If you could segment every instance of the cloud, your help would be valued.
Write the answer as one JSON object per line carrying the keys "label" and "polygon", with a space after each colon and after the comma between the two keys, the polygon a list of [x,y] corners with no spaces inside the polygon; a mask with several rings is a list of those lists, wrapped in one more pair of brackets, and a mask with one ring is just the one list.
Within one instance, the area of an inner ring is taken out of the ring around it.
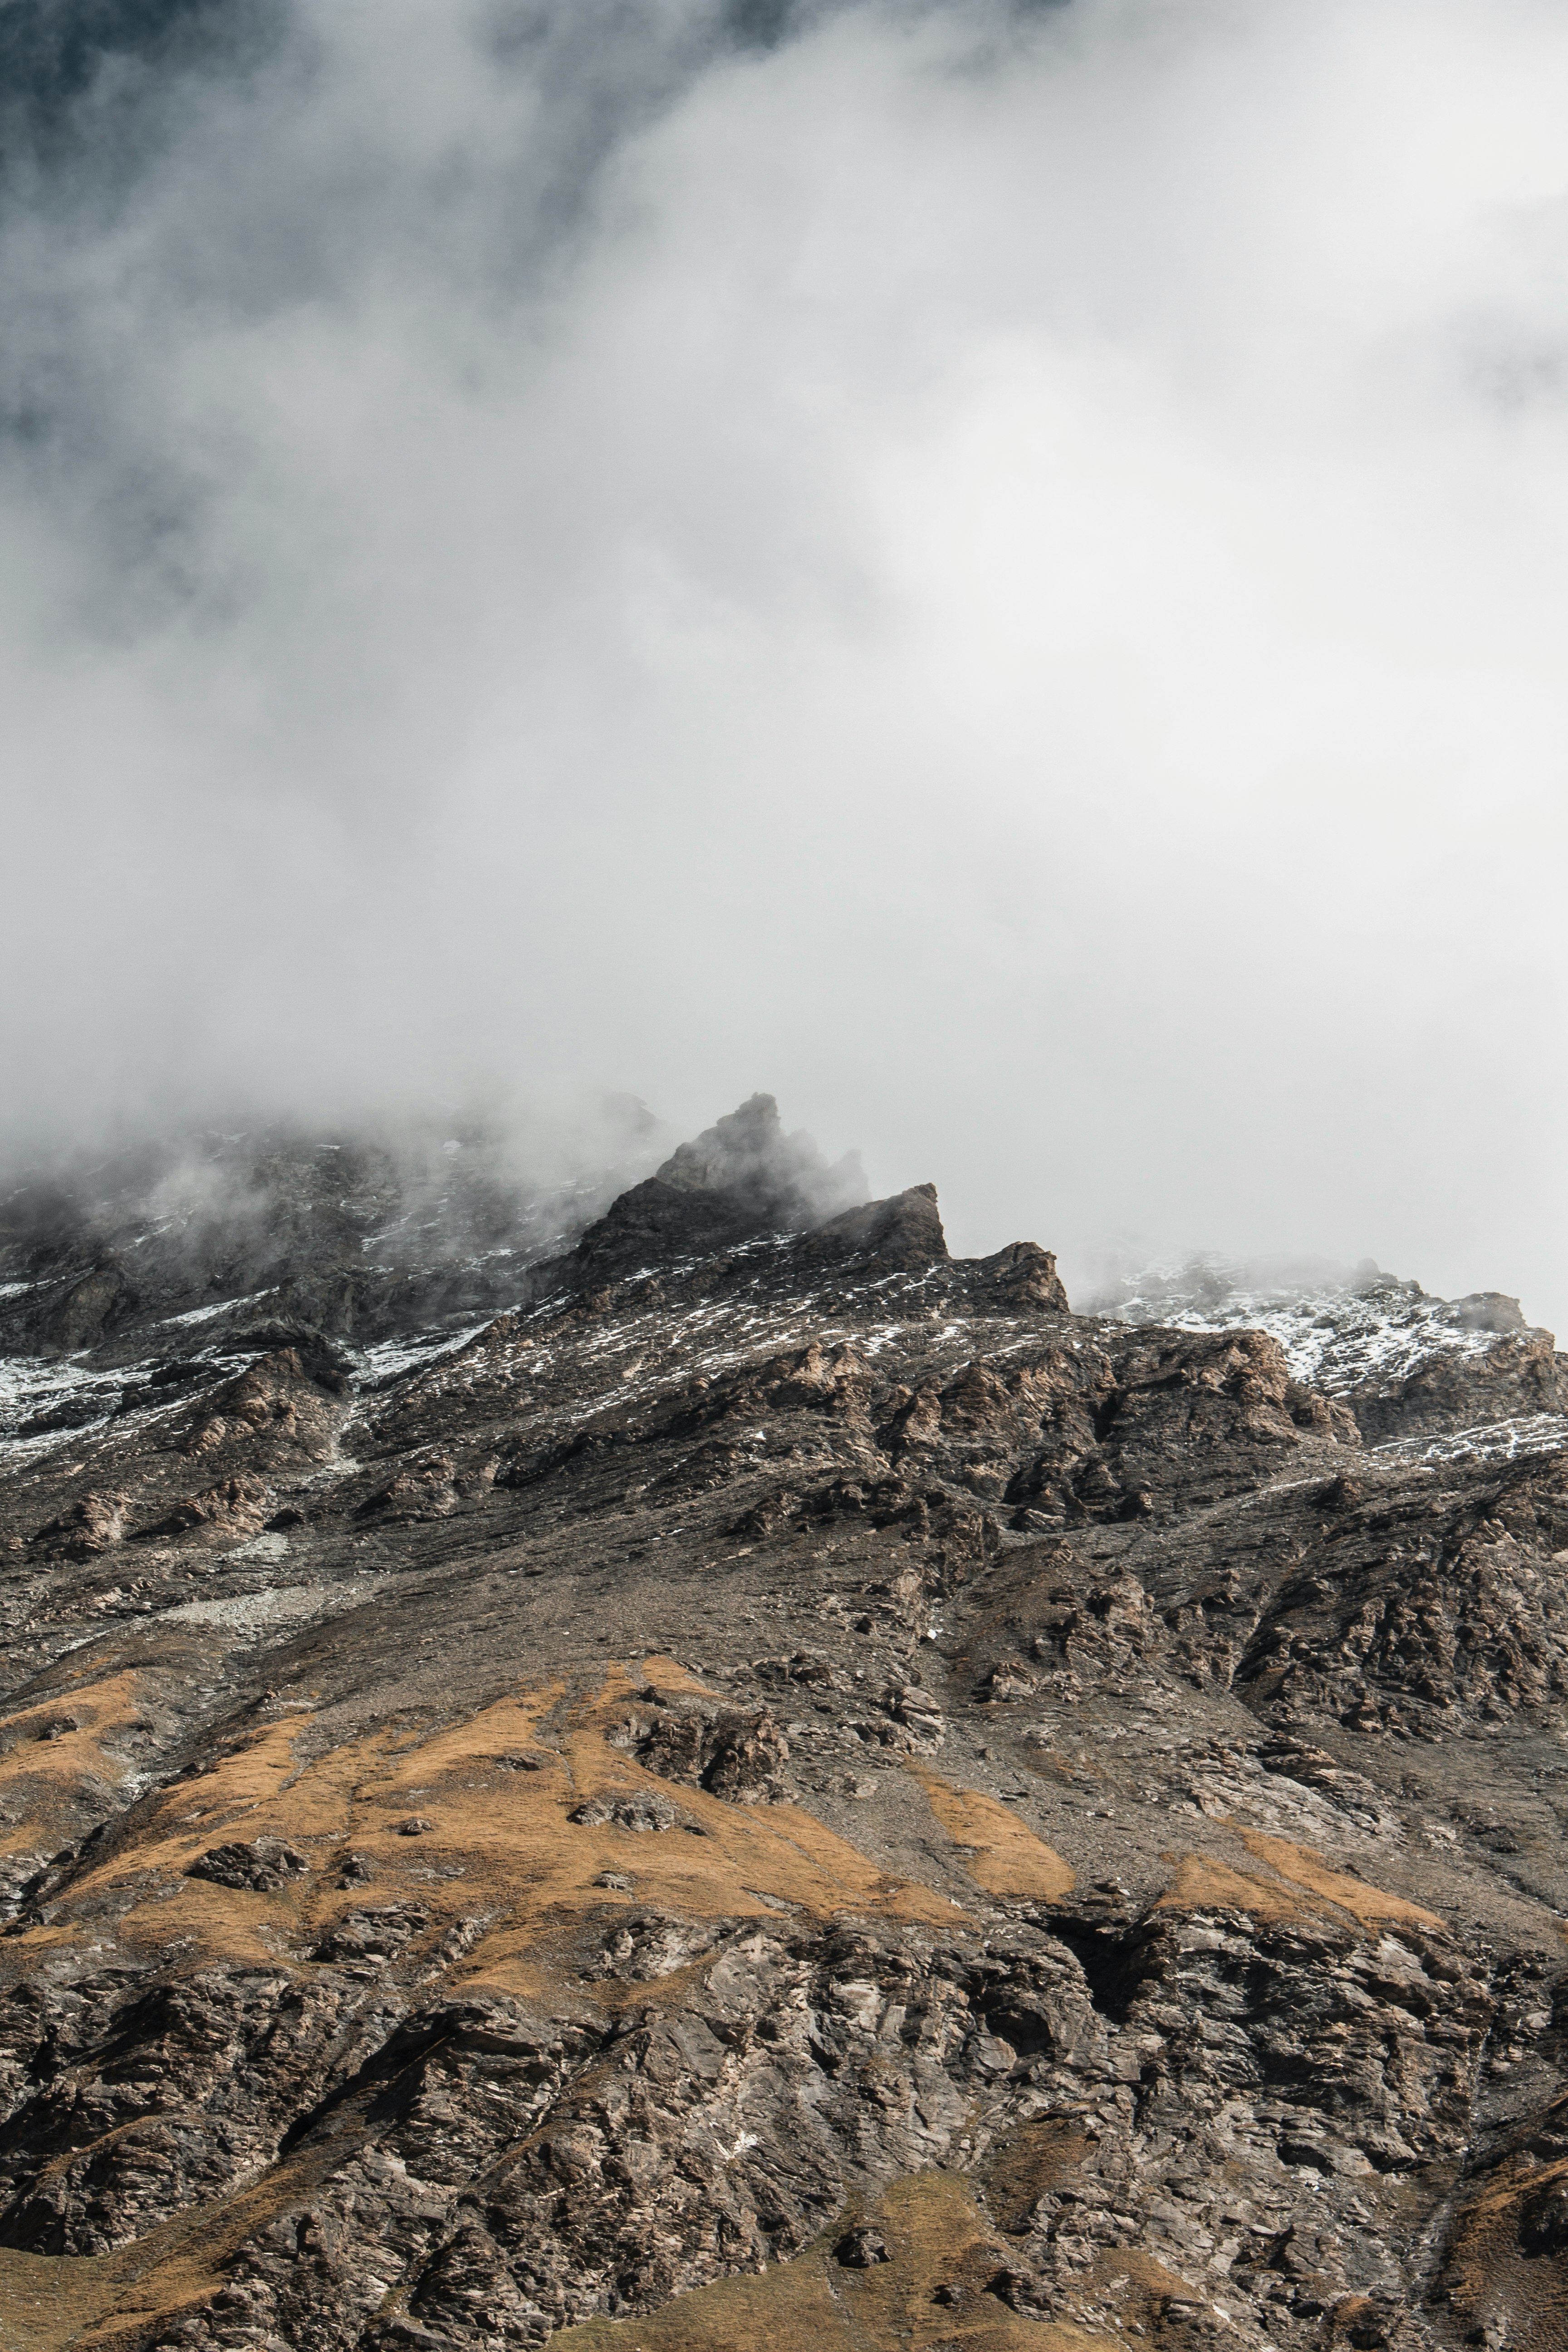
{"label": "cloud", "polygon": [[1368,1254],[1446,1290],[1502,1286],[1568,1321],[1568,1257],[1556,1214],[1564,716],[1557,679],[1564,572],[1568,25],[1535,0],[1085,0],[1026,11],[982,1],[742,12],[693,0],[308,1],[133,15],[114,53],[45,72],[28,123],[14,113],[1,225],[0,659],[8,802],[3,1047],[16,1130],[68,1130],[114,1109],[165,1118],[241,1099],[307,1116],[496,1081],[548,1099],[589,1085],[631,1088],[689,1134],[760,1086],[838,1149],[858,1140],[878,1191],[934,1176],[956,1246],[1118,1244]]}

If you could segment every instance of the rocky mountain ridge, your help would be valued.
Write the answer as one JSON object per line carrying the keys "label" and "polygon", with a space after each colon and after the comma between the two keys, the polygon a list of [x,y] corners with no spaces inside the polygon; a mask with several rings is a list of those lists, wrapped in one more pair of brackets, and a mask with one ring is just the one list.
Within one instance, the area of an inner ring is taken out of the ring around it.
{"label": "rocky mountain ridge", "polygon": [[449,1203],[419,1243],[372,1246],[405,1212],[301,1143],[225,1215],[132,1257],[137,1220],[28,1197],[5,1208],[5,1709],[0,1720],[0,2312],[26,2347],[960,2347],[1555,2344],[1568,2230],[1562,1809],[1568,1805],[1568,1387],[1552,1339],[1494,1296],[1447,1304],[1378,1274],[1249,1291],[1190,1270],[1074,1315],[1045,1248],[952,1260],[931,1186],[868,1202],[855,1164],[829,1165],[759,1097],[607,1199]]}

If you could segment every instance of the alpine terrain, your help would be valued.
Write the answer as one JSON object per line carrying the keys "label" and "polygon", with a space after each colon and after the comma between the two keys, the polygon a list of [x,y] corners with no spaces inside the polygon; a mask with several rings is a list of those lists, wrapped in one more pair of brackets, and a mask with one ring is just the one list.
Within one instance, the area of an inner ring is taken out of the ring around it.
{"label": "alpine terrain", "polygon": [[5,1712],[0,1719],[0,2339],[16,2352],[1089,2352],[1089,2347],[1556,2347],[1568,2335],[1568,1366],[1504,1297],[1442,1301],[1378,1270],[1189,1268],[1072,1310],[1046,1247],[952,1258],[931,1184],[877,1202],[757,1096],[646,1175],[531,1193],[459,1136],[420,1173],[352,1136],[216,1136],[25,1187],[0,1205]]}

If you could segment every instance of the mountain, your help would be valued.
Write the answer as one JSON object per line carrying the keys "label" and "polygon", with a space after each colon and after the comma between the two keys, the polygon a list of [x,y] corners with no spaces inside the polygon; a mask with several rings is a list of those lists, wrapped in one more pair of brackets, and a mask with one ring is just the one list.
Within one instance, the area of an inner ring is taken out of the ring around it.
{"label": "mountain", "polygon": [[1262,2347],[1555,2347],[1567,2288],[1568,1383],[1551,1339],[1495,1294],[1445,1303],[1373,1268],[1193,1266],[1130,1281],[1076,1315],[1042,1246],[952,1259],[931,1185],[868,1202],[857,1162],[830,1164],[760,1096],[652,1167],[654,1129],[628,1113],[620,1176],[529,1187],[477,1136],[421,1150],[286,1134],[203,1139],[22,1185],[0,1208],[5,1688],[0,1727],[0,2317],[18,2347],[474,2352],[551,2343],[602,2352]]}

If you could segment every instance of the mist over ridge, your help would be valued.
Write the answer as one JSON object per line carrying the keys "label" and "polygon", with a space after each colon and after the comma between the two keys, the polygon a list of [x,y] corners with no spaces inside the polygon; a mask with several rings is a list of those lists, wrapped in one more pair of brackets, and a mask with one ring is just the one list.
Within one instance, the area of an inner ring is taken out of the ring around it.
{"label": "mist over ridge", "polygon": [[1531,1317],[1568,1324],[1552,1053],[1560,1020],[1563,257],[1568,31],[1541,5],[1134,6],[465,5],[437,13],[393,5],[9,9],[0,44],[0,549],[7,889],[1,1040],[8,1165],[122,1121],[172,1134],[238,1101],[310,1125],[500,1086],[546,1104],[621,1087],[689,1137],[763,1083],[835,1150],[859,1142],[874,1192],[936,1180],[955,1251],[1034,1237],[1073,1256],[1293,1250],[1393,1265],[1438,1293],[1520,1292]]}

